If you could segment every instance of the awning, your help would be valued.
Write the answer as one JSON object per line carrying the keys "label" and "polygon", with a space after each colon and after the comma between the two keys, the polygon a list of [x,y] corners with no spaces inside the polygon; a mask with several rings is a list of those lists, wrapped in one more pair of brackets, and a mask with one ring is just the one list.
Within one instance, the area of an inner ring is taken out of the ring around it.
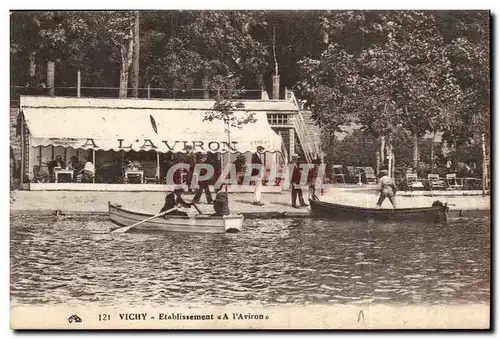
{"label": "awning", "polygon": [[[23,107],[22,109],[30,134],[31,146],[57,146],[87,149],[103,150],[146,151],[155,150],[162,153],[171,152],[184,152],[187,146],[191,146],[194,152],[254,152],[259,145],[264,147],[265,151],[272,152],[281,151],[281,137],[274,132],[268,123],[266,112],[259,111],[253,112],[256,122],[247,124],[240,128],[233,127],[230,131],[230,145],[227,138],[224,124],[221,120],[204,121],[206,110],[168,110],[139,108],[65,107],[61,108]],[[238,111],[234,114],[240,117],[244,115],[245,111]]]}

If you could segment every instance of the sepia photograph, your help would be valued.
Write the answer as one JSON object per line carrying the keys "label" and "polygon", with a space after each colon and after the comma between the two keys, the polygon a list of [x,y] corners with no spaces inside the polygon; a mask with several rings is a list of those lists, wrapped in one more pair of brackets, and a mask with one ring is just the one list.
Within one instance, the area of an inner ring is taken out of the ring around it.
{"label": "sepia photograph", "polygon": [[492,239],[491,228],[491,11],[477,10],[18,10],[9,10],[10,190],[9,260],[10,326],[12,330],[152,329],[285,330],[380,330],[490,329]]}

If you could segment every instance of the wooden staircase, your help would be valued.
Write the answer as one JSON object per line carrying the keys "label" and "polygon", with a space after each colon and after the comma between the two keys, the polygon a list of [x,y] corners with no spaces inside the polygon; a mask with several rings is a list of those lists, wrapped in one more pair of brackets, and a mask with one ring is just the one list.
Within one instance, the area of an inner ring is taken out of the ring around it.
{"label": "wooden staircase", "polygon": [[323,154],[321,149],[320,128],[315,123],[312,117],[312,113],[309,111],[302,110],[301,107],[292,91],[286,91],[286,99],[294,102],[297,108],[297,114],[293,116],[293,124],[295,131],[296,138],[297,138],[301,147],[303,155],[308,164],[318,158],[323,159]]}

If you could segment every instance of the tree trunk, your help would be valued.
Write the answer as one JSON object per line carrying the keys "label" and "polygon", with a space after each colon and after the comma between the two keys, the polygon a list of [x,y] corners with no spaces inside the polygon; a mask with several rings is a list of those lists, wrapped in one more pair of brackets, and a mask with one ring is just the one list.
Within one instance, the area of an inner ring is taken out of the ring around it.
{"label": "tree trunk", "polygon": [[436,132],[434,132],[433,135],[431,142],[431,172],[435,171],[434,170],[435,163],[434,159],[435,155],[435,147],[434,143]]}
{"label": "tree trunk", "polygon": [[387,169],[389,177],[390,176],[392,172],[391,167],[391,155],[390,148],[388,145],[387,147],[388,164]]}
{"label": "tree trunk", "polygon": [[392,145],[392,143],[390,147],[391,153],[391,159],[392,163],[391,167],[391,171],[390,175],[392,179],[393,178],[395,177],[395,167],[396,162],[395,161],[395,157],[394,150]]}
{"label": "tree trunk", "polygon": [[380,172],[380,152],[378,151],[376,151],[376,172],[377,178]]}
{"label": "tree trunk", "polygon": [[49,94],[50,96],[54,96],[55,94],[55,63],[54,61],[48,61],[47,64],[47,86],[49,90]]}
{"label": "tree trunk", "polygon": [[276,39],[275,30],[275,26],[273,26],[273,55],[275,70],[275,76],[279,76],[279,69],[277,60],[276,55],[276,42],[275,37]]}
{"label": "tree trunk", "polygon": [[32,86],[36,86],[36,51],[33,51],[30,56],[29,60],[30,60],[29,79],[29,85]]}
{"label": "tree trunk", "polygon": [[385,165],[385,149],[386,145],[385,140],[385,136],[383,136],[381,137],[380,154],[380,162],[382,169]]}
{"label": "tree trunk", "polygon": [[131,79],[132,77],[132,89],[133,87],[132,96],[138,99],[139,77],[139,67],[140,45],[140,30],[139,11],[136,11],[135,14],[134,36],[133,51],[133,65]]}
{"label": "tree trunk", "polygon": [[418,173],[418,167],[419,163],[418,154],[418,138],[417,134],[414,134],[413,137],[413,166],[415,170],[416,173]]}
{"label": "tree trunk", "polygon": [[128,40],[127,44],[121,45],[122,63],[120,73],[120,81],[119,98],[127,98],[128,87],[129,71],[132,63],[133,49],[133,42],[132,35],[133,37],[132,26],[130,29],[130,34],[131,38]]}
{"label": "tree trunk", "polygon": [[203,92],[203,98],[205,99],[209,99],[209,88],[208,90],[209,82],[208,77],[204,76],[202,80]]}

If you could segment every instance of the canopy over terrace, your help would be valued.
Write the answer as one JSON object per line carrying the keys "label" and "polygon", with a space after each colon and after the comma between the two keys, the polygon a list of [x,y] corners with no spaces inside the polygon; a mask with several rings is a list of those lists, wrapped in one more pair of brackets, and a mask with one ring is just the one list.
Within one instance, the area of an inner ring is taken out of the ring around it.
{"label": "canopy over terrace", "polygon": [[253,111],[245,109],[235,112],[235,116],[242,117],[246,114],[253,114],[256,121],[242,126],[230,128],[230,145],[224,124],[221,120],[205,121],[205,114],[212,106],[214,102],[203,102],[205,107],[181,107],[163,107],[156,105],[133,105],[137,100],[130,101],[129,107],[99,105],[100,101],[106,99],[43,98],[21,97],[21,106],[29,133],[31,146],[59,146],[86,149],[124,151],[149,151],[154,150],[161,153],[172,152],[186,152],[186,146],[191,146],[194,152],[237,152],[241,153],[254,152],[259,145],[264,147],[267,152],[281,152],[281,138],[269,127],[266,111]]}
{"label": "canopy over terrace", "polygon": [[[195,153],[202,152],[214,153],[215,158],[219,158],[221,165],[235,160],[238,153],[246,153],[246,160],[250,159],[250,152],[255,152],[258,146],[264,146],[267,155],[263,158],[265,166],[269,168],[282,161],[282,137],[275,133],[268,124],[267,113],[273,110],[274,102],[254,101],[242,101],[244,107],[235,112],[235,117],[242,117],[248,114],[253,114],[256,121],[242,126],[230,128],[230,143],[222,120],[205,121],[206,114],[213,106],[214,102],[209,100],[168,100],[31,97],[21,97],[21,107],[22,161],[23,183],[38,183],[33,180],[35,166],[50,172],[49,166],[58,155],[67,160],[76,158],[79,163],[92,159],[98,173],[109,175],[120,171],[117,167],[129,162],[123,160],[139,160],[143,168],[143,181],[161,183],[164,177],[165,161],[172,158],[169,153],[186,153],[189,149]],[[117,176],[113,174],[109,181],[100,177],[97,183],[116,183]],[[127,173],[122,173],[122,178],[127,177]],[[156,157],[151,157],[151,153],[156,153]],[[80,189],[72,186],[68,189]]]}

